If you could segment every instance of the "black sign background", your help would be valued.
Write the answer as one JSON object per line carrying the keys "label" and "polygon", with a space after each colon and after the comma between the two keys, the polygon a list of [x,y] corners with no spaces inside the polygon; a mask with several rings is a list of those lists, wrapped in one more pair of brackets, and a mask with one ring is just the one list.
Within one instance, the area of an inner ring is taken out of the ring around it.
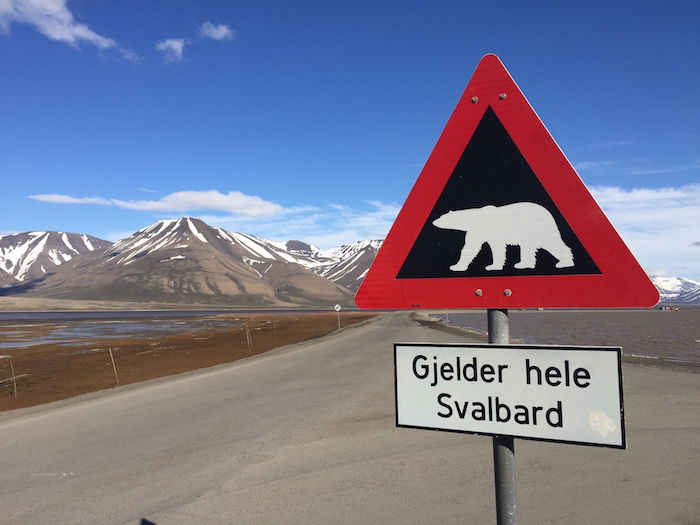
{"label": "black sign background", "polygon": [[[526,161],[491,107],[489,106],[480,122],[398,274],[396,279],[417,278],[478,277],[545,275],[600,274],[598,267],[579,241]],[[466,271],[453,271],[448,268],[459,260],[466,232],[439,228],[431,224],[434,220],[451,210],[478,208],[488,205],[501,206],[518,202],[529,202],[539,204],[548,210],[554,218],[564,243],[573,251],[574,266],[566,268],[556,268],[557,259],[544,249],[537,250],[536,265],[534,269],[517,269],[513,266],[520,261],[520,246],[507,246],[505,267],[501,270],[488,271],[484,268],[492,262],[491,249],[485,243]]]}

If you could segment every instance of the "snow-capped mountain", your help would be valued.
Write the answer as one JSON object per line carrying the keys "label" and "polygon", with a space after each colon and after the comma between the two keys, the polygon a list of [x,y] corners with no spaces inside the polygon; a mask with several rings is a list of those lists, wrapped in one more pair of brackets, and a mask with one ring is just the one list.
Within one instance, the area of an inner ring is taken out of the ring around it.
{"label": "snow-capped mountain", "polygon": [[[275,241],[256,236],[216,228],[216,234],[221,238],[230,241],[244,262],[254,268],[263,268],[271,261],[296,263],[316,274],[353,291],[357,290],[382,244],[382,240],[372,240],[360,241],[328,250],[322,250],[313,245],[299,240]],[[156,228],[157,223],[144,230]]]}
{"label": "snow-capped mountain", "polygon": [[75,264],[65,265],[25,294],[53,298],[221,304],[256,305],[303,305],[352,304],[352,292],[307,270],[309,259],[284,250],[284,244],[208,226],[199,219],[184,217],[179,219],[159,221],[111,245],[97,256],[86,260],[76,258]]}
{"label": "snow-capped mountain", "polygon": [[383,240],[366,240],[353,243],[319,253],[318,257],[319,263],[309,269],[320,275],[353,291],[357,291],[379,250],[382,244]]}
{"label": "snow-capped mountain", "polygon": [[660,303],[681,305],[690,304],[700,304],[700,281],[674,277],[651,276],[652,281],[659,291],[660,295]]}
{"label": "snow-capped mountain", "polygon": [[[41,276],[52,271],[58,266],[81,254],[103,250],[110,246],[110,242],[84,234],[49,231],[47,232],[30,232],[7,235],[0,237],[0,269],[21,283]],[[7,281],[5,277],[0,285]]]}
{"label": "snow-capped mountain", "polygon": [[285,244],[246,234],[230,232],[220,228],[213,228],[198,219],[184,217],[176,220],[161,220],[137,232],[130,237],[116,242],[110,250],[116,258],[115,263],[121,265],[129,265],[139,258],[164,249],[179,250],[190,247],[189,242],[211,244],[221,247],[221,243],[235,249],[243,260],[251,266],[268,261],[292,262],[308,266],[313,259],[302,254],[294,254],[286,249]]}
{"label": "snow-capped mountain", "polygon": [[321,276],[350,290],[357,291],[361,283],[376,255],[383,241],[379,240],[364,240],[328,250],[323,250],[302,241],[294,240],[283,242],[277,242],[262,238],[238,233],[229,233],[245,243],[248,249],[266,256],[280,258],[299,264],[316,274]]}

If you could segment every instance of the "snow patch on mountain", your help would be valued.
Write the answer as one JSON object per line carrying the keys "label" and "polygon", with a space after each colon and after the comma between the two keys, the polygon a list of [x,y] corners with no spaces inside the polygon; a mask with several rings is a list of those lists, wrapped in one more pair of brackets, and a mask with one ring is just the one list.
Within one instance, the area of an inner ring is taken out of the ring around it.
{"label": "snow patch on mountain", "polygon": [[84,234],[83,233],[80,237],[83,242],[84,245],[88,251],[94,251],[95,249],[88,236]]}
{"label": "snow patch on mountain", "polygon": [[25,245],[25,249],[21,253],[27,252],[27,256],[18,260],[19,266],[19,270],[15,276],[21,281],[26,277],[27,273],[44,248],[48,239],[48,233],[41,232],[41,233],[38,237],[38,241],[32,246],[31,244]]}
{"label": "snow patch on mountain", "polygon": [[66,233],[62,232],[61,237],[62,240],[65,246],[70,250],[75,253],[79,253],[71,244],[68,238]]}
{"label": "snow patch on mountain", "polygon": [[255,237],[240,233],[231,232],[230,234],[233,239],[233,242],[237,242],[247,248],[250,253],[268,259],[276,259],[265,247],[263,243],[257,242],[255,241]]}
{"label": "snow patch on mountain", "polygon": [[676,277],[654,276],[649,277],[660,292],[660,303],[679,304],[696,304],[700,302],[700,281]]}
{"label": "snow patch on mountain", "polygon": [[208,242],[204,236],[200,233],[192,222],[190,218],[186,218],[188,226],[191,232],[201,241],[205,243],[207,243]]}
{"label": "snow patch on mountain", "polygon": [[182,255],[177,255],[166,259],[161,260],[158,262],[167,262],[175,260],[179,260],[186,259],[186,257]]}

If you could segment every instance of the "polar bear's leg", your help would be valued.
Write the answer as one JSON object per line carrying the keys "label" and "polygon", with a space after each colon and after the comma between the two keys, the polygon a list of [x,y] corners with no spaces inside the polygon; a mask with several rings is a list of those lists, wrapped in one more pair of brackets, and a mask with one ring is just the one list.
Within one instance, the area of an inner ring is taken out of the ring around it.
{"label": "polar bear's leg", "polygon": [[536,248],[530,245],[524,244],[520,244],[520,261],[513,266],[517,269],[530,269],[535,268],[536,264]]}
{"label": "polar bear's leg", "polygon": [[556,268],[565,268],[574,266],[573,255],[571,249],[560,239],[556,240],[543,248],[556,258],[559,260],[555,265]]}
{"label": "polar bear's leg", "polygon": [[485,270],[489,271],[496,270],[502,270],[505,264],[506,258],[506,247],[505,243],[490,242],[489,245],[491,247],[492,257],[492,264],[486,266]]}
{"label": "polar bear's leg", "polygon": [[458,262],[450,266],[450,270],[455,271],[462,271],[467,270],[469,266],[481,249],[483,242],[473,240],[473,236],[469,236],[468,232],[465,236],[465,242],[460,254]]}

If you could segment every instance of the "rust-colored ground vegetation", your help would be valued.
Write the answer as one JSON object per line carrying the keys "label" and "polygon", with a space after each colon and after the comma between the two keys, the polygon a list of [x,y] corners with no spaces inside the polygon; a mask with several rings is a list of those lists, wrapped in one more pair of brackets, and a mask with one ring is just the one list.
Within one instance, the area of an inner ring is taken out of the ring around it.
{"label": "rust-colored ground vegetation", "polygon": [[[230,362],[268,351],[274,348],[321,336],[338,329],[338,319],[335,313],[285,313],[279,314],[254,314],[217,316],[218,324],[213,328],[193,329],[184,322],[182,333],[129,335],[125,333],[123,337],[77,339],[75,344],[51,342],[22,347],[19,340],[16,349],[5,345],[0,352],[0,411],[16,409],[64,399],[120,385],[124,385]],[[0,326],[0,336],[6,341],[20,333],[30,341],[55,328],[52,323],[15,323]],[[363,313],[342,313],[340,318],[343,327],[368,319],[372,315]]]}

